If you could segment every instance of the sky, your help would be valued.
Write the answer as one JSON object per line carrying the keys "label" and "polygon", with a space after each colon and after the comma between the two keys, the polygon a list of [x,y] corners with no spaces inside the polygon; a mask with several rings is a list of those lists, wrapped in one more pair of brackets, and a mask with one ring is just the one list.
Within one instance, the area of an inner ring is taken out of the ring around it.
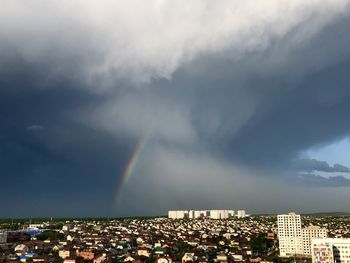
{"label": "sky", "polygon": [[0,177],[2,189],[0,193],[0,217],[35,217],[164,215],[168,210],[185,209],[245,209],[249,213],[264,213],[349,211],[350,185],[350,87],[350,1],[346,0],[224,0],[220,1],[200,0],[187,1],[153,0],[148,1],[70,0],[3,0],[0,11]]}

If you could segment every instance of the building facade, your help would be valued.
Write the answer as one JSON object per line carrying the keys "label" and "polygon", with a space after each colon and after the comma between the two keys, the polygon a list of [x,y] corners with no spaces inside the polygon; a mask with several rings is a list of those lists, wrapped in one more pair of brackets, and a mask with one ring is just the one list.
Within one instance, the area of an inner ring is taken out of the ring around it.
{"label": "building facade", "polygon": [[304,254],[303,253],[302,235],[301,228],[301,216],[294,213],[290,213],[288,214],[277,215],[278,230],[278,234],[280,254],[281,257]]}
{"label": "building facade", "polygon": [[277,219],[278,223],[278,234],[280,254],[283,257],[296,255],[311,256],[312,254],[312,243],[311,243],[313,239],[323,239],[327,238],[327,229],[316,226],[312,226],[301,228],[301,216],[292,212],[288,214],[278,215]]}
{"label": "building facade", "polygon": [[327,238],[327,229],[319,227],[320,226],[308,226],[310,227],[303,228],[302,231],[303,252],[303,254],[307,255],[311,255],[311,240],[314,239],[323,239]]}
{"label": "building facade", "polygon": [[246,217],[246,211],[244,210],[238,210],[237,213],[237,217],[240,218]]}
{"label": "building facade", "polygon": [[189,212],[187,211],[181,210],[177,210],[175,211],[168,211],[168,217],[172,219],[179,219],[188,218]]}

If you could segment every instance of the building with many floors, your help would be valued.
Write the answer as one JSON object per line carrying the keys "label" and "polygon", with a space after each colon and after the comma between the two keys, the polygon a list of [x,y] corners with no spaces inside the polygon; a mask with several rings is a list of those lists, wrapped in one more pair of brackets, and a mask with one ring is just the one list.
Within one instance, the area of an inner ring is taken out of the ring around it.
{"label": "building with many floors", "polygon": [[301,229],[301,217],[293,212],[292,213],[279,215],[277,216],[278,232],[279,246],[280,252],[280,256],[289,256],[299,254],[303,254],[302,242]]}
{"label": "building with many floors", "polygon": [[303,254],[306,255],[311,255],[311,240],[314,239],[322,239],[327,238],[327,229],[319,227],[320,226],[308,226],[310,227],[302,228],[302,234],[303,250]]}
{"label": "building with many floors", "polygon": [[278,234],[280,254],[283,257],[297,255],[303,255],[310,256],[312,252],[311,249],[311,243],[312,239],[319,238],[327,238],[327,229],[316,226],[310,226],[305,228],[301,228],[301,217],[293,212],[292,213],[279,215],[277,217],[278,230]]}

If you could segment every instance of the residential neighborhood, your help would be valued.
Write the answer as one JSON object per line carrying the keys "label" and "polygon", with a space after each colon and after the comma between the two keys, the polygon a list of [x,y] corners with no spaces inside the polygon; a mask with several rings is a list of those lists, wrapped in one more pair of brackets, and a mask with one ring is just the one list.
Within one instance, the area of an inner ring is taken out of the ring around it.
{"label": "residential neighborhood", "polygon": [[[65,263],[76,262],[92,262],[96,263],[109,262],[156,262],[160,263],[191,262],[205,263],[206,262],[291,262],[289,257],[279,257],[278,228],[276,215],[266,215],[256,216],[252,215],[248,217],[232,217],[224,219],[201,218],[193,219],[188,218],[174,219],[163,217],[111,219],[86,219],[56,220],[52,219],[35,224],[31,224],[27,221],[13,223],[5,222],[1,223],[0,245],[1,257],[1,262],[61,262]],[[350,233],[350,217],[302,216],[304,225],[327,228],[327,237],[340,238],[348,237]],[[311,262],[311,255],[305,255],[302,262]]]}

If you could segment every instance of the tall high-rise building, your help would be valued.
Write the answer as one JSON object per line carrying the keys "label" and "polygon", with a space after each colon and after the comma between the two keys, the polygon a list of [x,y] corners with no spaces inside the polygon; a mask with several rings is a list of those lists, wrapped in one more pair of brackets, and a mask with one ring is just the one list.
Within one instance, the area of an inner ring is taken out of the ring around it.
{"label": "tall high-rise building", "polygon": [[308,226],[310,227],[302,228],[303,254],[307,255],[311,255],[311,240],[314,239],[322,239],[327,238],[327,229],[319,227],[320,226]]}
{"label": "tall high-rise building", "polygon": [[278,236],[279,242],[280,256],[287,256],[299,254],[303,254],[302,234],[301,231],[301,216],[294,213],[290,213],[288,214],[277,215],[278,227]]}

